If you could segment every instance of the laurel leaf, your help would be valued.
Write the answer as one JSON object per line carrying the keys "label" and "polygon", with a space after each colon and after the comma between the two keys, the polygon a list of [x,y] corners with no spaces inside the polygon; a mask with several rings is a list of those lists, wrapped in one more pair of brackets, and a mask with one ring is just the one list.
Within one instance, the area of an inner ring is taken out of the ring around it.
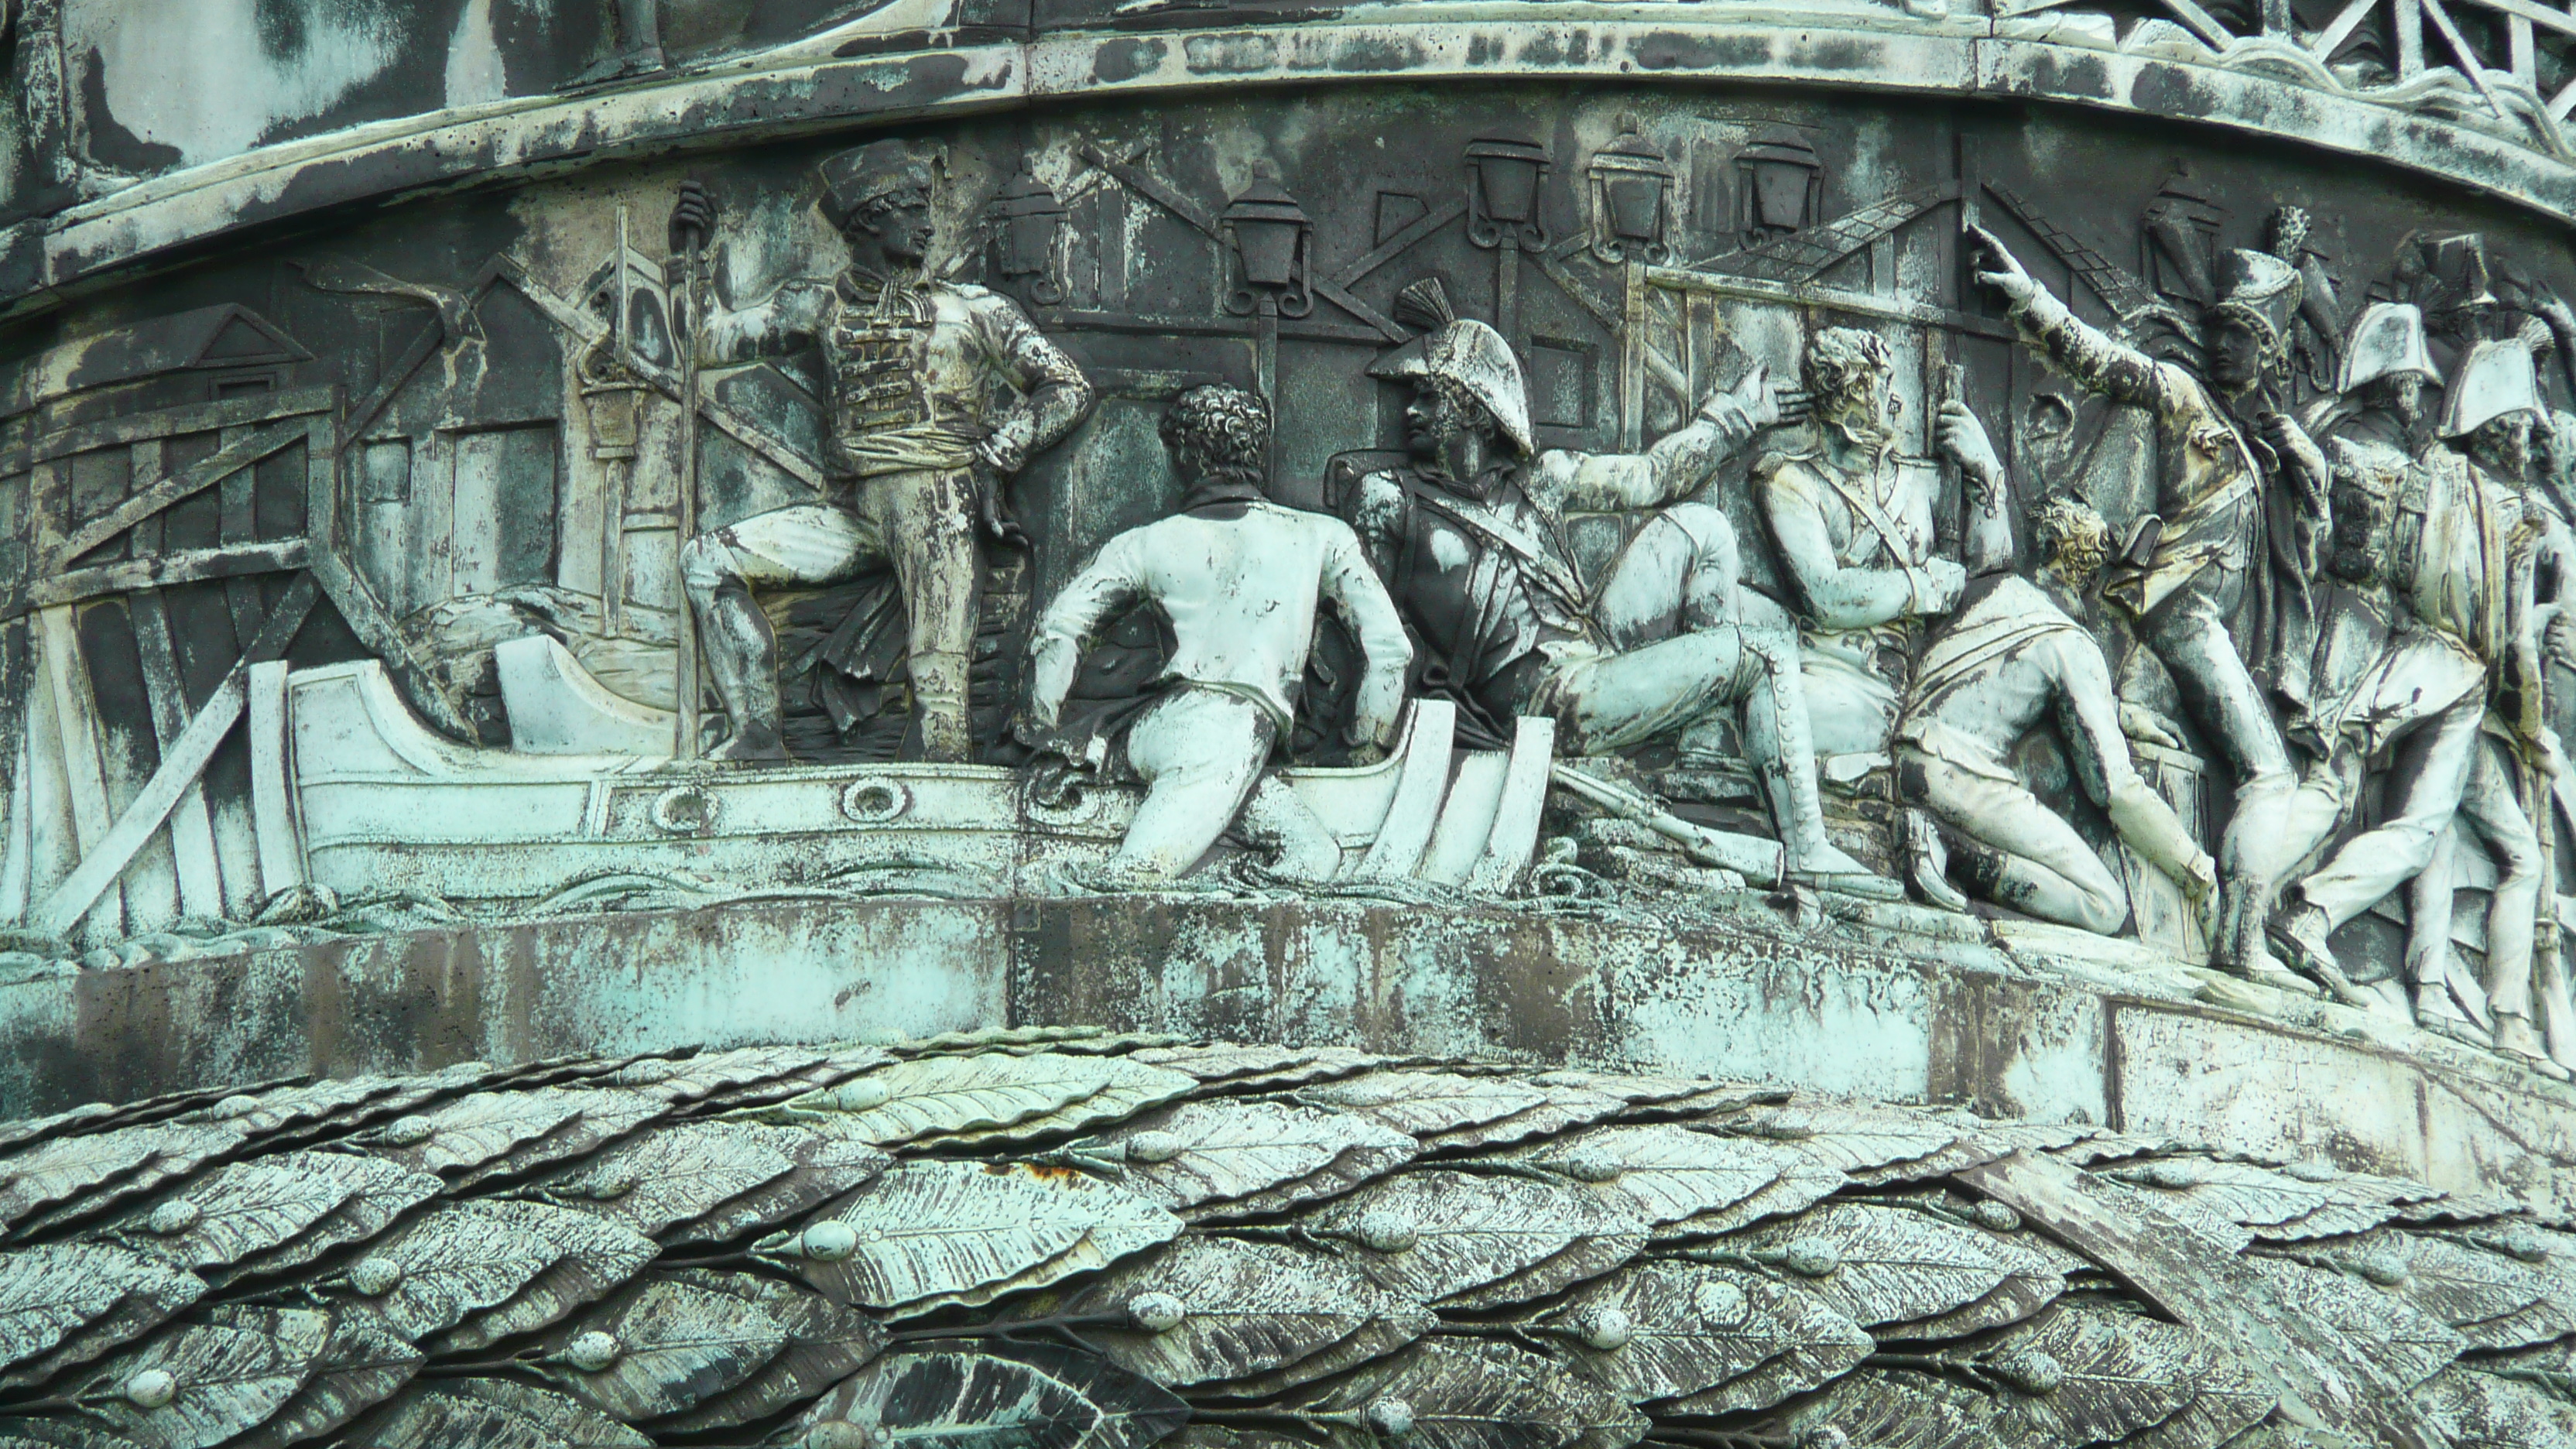
{"label": "laurel leaf", "polygon": [[692,1103],[727,1090],[772,1082],[796,1072],[808,1070],[828,1060],[828,1053],[809,1046],[753,1046],[709,1052],[657,1065],[637,1062],[610,1079],[614,1085],[630,1087],[674,1104]]}
{"label": "laurel leaf", "polygon": [[1411,1426],[1405,1442],[1420,1449],[1623,1449],[1645,1435],[1649,1420],[1617,1396],[1536,1355],[1495,1344],[1434,1338],[1348,1376],[1311,1387],[1281,1403],[1280,1409],[1321,1430],[1330,1444],[1356,1449],[1377,1444],[1376,1435],[1352,1422],[1401,1404]]}
{"label": "laurel leaf", "polygon": [[1095,1059],[1106,1075],[1100,1089],[1066,1106],[1009,1125],[962,1132],[924,1135],[911,1144],[923,1150],[990,1151],[1043,1137],[1086,1130],[1126,1119],[1141,1111],[1174,1102],[1196,1089],[1198,1081],[1188,1075],[1115,1056]]}
{"label": "laurel leaf", "polygon": [[1136,1303],[1150,1295],[1165,1295],[1185,1314],[1176,1325],[1159,1332],[1137,1326],[1087,1329],[1084,1336],[1120,1366],[1174,1388],[1275,1374],[1380,1324],[1372,1356],[1395,1349],[1421,1332],[1407,1302],[1388,1293],[1328,1254],[1285,1245],[1192,1235],[1180,1238],[1153,1254],[1122,1265],[1069,1299],[1067,1312],[1136,1314]]}
{"label": "laurel leaf", "polygon": [[[1361,1115],[1275,1101],[1218,1099],[1189,1102],[1140,1117],[1111,1133],[1072,1144],[1067,1153],[1123,1158],[1122,1182],[1130,1191],[1186,1216],[1202,1207],[1221,1212],[1231,1201],[1314,1178],[1347,1153],[1366,1148],[1373,1176],[1403,1165],[1420,1151],[1414,1138]],[[1131,1149],[1141,1136],[1148,1146],[1142,1153]],[[1287,1206],[1275,1193],[1264,1201]]]}
{"label": "laurel leaf", "polygon": [[2413,1307],[2406,1299],[2378,1291],[2344,1274],[2277,1259],[2248,1259],[2280,1295],[2287,1309],[2338,1334],[2400,1388],[2409,1388],[2426,1380],[2456,1358],[2469,1342],[2463,1335]]}
{"label": "laurel leaf", "polygon": [[310,1227],[273,1249],[234,1264],[227,1280],[281,1274],[301,1267],[333,1249],[374,1238],[411,1209],[437,1195],[445,1187],[441,1179],[374,1156],[355,1153],[319,1152],[306,1155],[304,1164],[350,1188],[349,1194]]}
{"label": "laurel leaf", "polygon": [[1168,1391],[1104,1360],[1049,1346],[1015,1346],[1009,1356],[961,1349],[932,1349],[883,1355],[826,1395],[794,1422],[787,1443],[825,1423],[857,1423],[875,1431],[869,1442],[895,1449],[1147,1449],[1187,1422],[1190,1409]]}
{"label": "laurel leaf", "polygon": [[2016,1443],[2015,1434],[2079,1445],[2122,1439],[2165,1421],[2193,1401],[2227,1358],[2219,1347],[2186,1328],[2137,1315],[2063,1301],[1978,1355],[1986,1363],[2004,1365],[2030,1361],[2014,1356],[2045,1355],[2063,1375],[2049,1392],[2013,1394],[2003,1414],[2004,1439]]}
{"label": "laurel leaf", "polygon": [[556,1163],[586,1157],[674,1110],[671,1103],[647,1093],[614,1089],[551,1089],[578,1106],[575,1115],[555,1128],[517,1145],[452,1178],[457,1187],[485,1186],[498,1180],[521,1177]]}
{"label": "laurel leaf", "polygon": [[2280,1402],[2280,1393],[2266,1377],[2241,1360],[2231,1356],[2204,1366],[2200,1390],[2190,1403],[2161,1422],[2122,1441],[2123,1449],[2217,1449],[2269,1417]]}
{"label": "laurel leaf", "polygon": [[370,1449],[576,1449],[653,1449],[652,1439],[565,1396],[504,1379],[439,1380],[435,1389],[411,1395],[371,1425],[362,1442]]}
{"label": "laurel leaf", "polygon": [[[1347,1260],[1381,1286],[1419,1301],[1457,1300],[1462,1307],[1491,1306],[1551,1292],[1613,1268],[1644,1248],[1644,1225],[1627,1204],[1569,1185],[1509,1176],[1417,1169],[1362,1188],[1308,1215],[1309,1232],[1350,1242]],[[1580,1254],[1491,1302],[1469,1302],[1475,1290],[1508,1281],[1575,1248]],[[1391,1249],[1369,1245],[1393,1243],[1388,1230],[1410,1237],[1409,1243]]]}
{"label": "laurel leaf", "polygon": [[482,1091],[448,1102],[414,1118],[398,1119],[397,1127],[417,1121],[427,1127],[426,1136],[389,1127],[374,1152],[412,1169],[446,1176],[458,1175],[497,1158],[522,1143],[543,1137],[578,1116],[584,1107],[580,1095],[552,1088],[520,1091]]}
{"label": "laurel leaf", "polygon": [[1133,1060],[1187,1073],[1202,1083],[1228,1082],[1247,1077],[1266,1076],[1276,1080],[1280,1075],[1321,1061],[1317,1051],[1272,1046],[1220,1043],[1211,1045],[1154,1047],[1140,1049],[1132,1054]]}
{"label": "laurel leaf", "polygon": [[1570,1293],[1555,1307],[1522,1322],[1531,1333],[1553,1336],[1556,1351],[1579,1373],[1633,1403],[1695,1394],[1755,1369],[1778,1352],[1778,1341],[1745,1331],[1761,1319],[1748,1302],[1740,1279],[1725,1269],[1663,1260],[1634,1263]]}
{"label": "laurel leaf", "polygon": [[314,1360],[312,1377],[269,1419],[231,1443],[231,1449],[274,1449],[325,1434],[400,1391],[424,1363],[424,1355],[385,1329],[372,1315],[346,1314],[334,1319],[327,1340]]}
{"label": "laurel leaf", "polygon": [[706,1214],[725,1203],[788,1174],[798,1165],[789,1151],[800,1141],[793,1131],[746,1122],[690,1122],[646,1132],[613,1147],[547,1185],[555,1202],[601,1216],[647,1236]]}
{"label": "laurel leaf", "polygon": [[[1081,1101],[1108,1087],[1116,1074],[1104,1058],[1052,1053],[1023,1056],[994,1051],[968,1055],[934,1055],[893,1062],[832,1089],[795,1098],[770,1112],[775,1120],[798,1121],[834,1116],[849,1135],[881,1145],[895,1145],[925,1136],[1013,1126]],[[886,1095],[876,1105],[851,1109],[854,1087],[867,1089],[857,1100],[873,1100],[879,1091]]]}
{"label": "laurel leaf", "polygon": [[1714,1280],[1734,1288],[1739,1298],[1711,1294],[1702,1314],[1705,1332],[1727,1343],[1730,1360],[1754,1365],[1716,1385],[1660,1406],[1663,1411],[1686,1416],[1713,1416],[1761,1410],[1834,1379],[1868,1357],[1878,1347],[1870,1334],[1805,1290],[1736,1268],[1709,1268]]}
{"label": "laurel leaf", "polygon": [[767,1140],[788,1153],[796,1163],[792,1171],[726,1201],[702,1215],[663,1233],[669,1245],[728,1242],[792,1219],[875,1178],[893,1159],[870,1144],[815,1126],[771,1128]]}
{"label": "laurel leaf", "polygon": [[1805,1442],[1805,1436],[1828,1429],[1837,1430],[1851,1449],[1976,1449],[2009,1442],[2022,1449],[2024,1442],[1999,1440],[1994,1425],[1995,1401],[1975,1390],[1936,1375],[1900,1371],[1864,1370],[1848,1375],[1784,1420],[1784,1441]]}
{"label": "laurel leaf", "polygon": [[21,1235],[56,1230],[110,1208],[118,1202],[192,1173],[207,1161],[238,1148],[242,1135],[231,1127],[155,1123],[42,1142],[0,1163],[0,1226],[14,1226]]}
{"label": "laurel leaf", "polygon": [[469,1313],[505,1302],[539,1273],[563,1256],[563,1248],[532,1225],[522,1203],[466,1202],[441,1205],[368,1249],[367,1259],[385,1261],[401,1271],[387,1292],[359,1299],[373,1305],[394,1332],[413,1342],[453,1327]]}
{"label": "laurel leaf", "polygon": [[1603,1182],[1634,1201],[1649,1224],[1662,1227],[1740,1204],[1781,1177],[1780,1154],[1764,1144],[1719,1136],[1670,1125],[1598,1127],[1546,1145],[1530,1158],[1537,1166],[1579,1181]]}
{"label": "laurel leaf", "polygon": [[[39,1359],[24,1381],[32,1382],[69,1362],[82,1361],[142,1333],[205,1292],[203,1281],[164,1262],[115,1244],[74,1242],[48,1245],[0,1253],[0,1366],[14,1367]],[[57,1352],[67,1341],[91,1340],[91,1352],[69,1360]]]}
{"label": "laurel leaf", "polygon": [[[220,1268],[288,1242],[353,1196],[356,1185],[332,1169],[326,1154],[293,1152],[230,1163],[157,1202],[152,1211],[138,1211],[125,1226],[131,1242],[192,1269]],[[152,1232],[156,1212],[183,1225],[167,1234]],[[162,1205],[185,1204],[174,1214]]]}
{"label": "laurel leaf", "polygon": [[[148,1449],[212,1449],[261,1424],[280,1410],[311,1375],[330,1332],[332,1315],[314,1309],[219,1309],[216,1321],[178,1328],[110,1361],[91,1382],[84,1401],[121,1434]],[[166,1373],[175,1383],[175,1393],[159,1407],[145,1409],[128,1397],[125,1387],[146,1372]]]}
{"label": "laurel leaf", "polygon": [[2065,1272],[2072,1267],[2091,1267],[2086,1261],[2034,1234],[1981,1232],[1976,1240],[1979,1252],[1997,1264],[2005,1274],[2003,1281],[1986,1294],[1958,1308],[1924,1318],[1878,1327],[1877,1336],[1882,1340],[1945,1340],[1962,1338],[2025,1321],[2062,1296],[2067,1287]]}
{"label": "laurel leaf", "polygon": [[[1013,1280],[1076,1248],[1090,1235],[1108,1232],[1129,1252],[1178,1235],[1181,1221],[1136,1195],[1068,1169],[929,1160],[908,1162],[890,1169],[793,1233],[775,1235],[756,1250],[840,1302],[888,1310]],[[844,1256],[815,1256],[808,1241],[840,1238],[842,1228],[855,1243]]]}
{"label": "laurel leaf", "polygon": [[1779,1175],[1773,1182],[1734,1204],[1661,1226],[1655,1235],[1658,1241],[1684,1240],[1720,1235],[1763,1222],[1801,1212],[1848,1185],[1849,1178],[1839,1170],[1800,1153],[1778,1146],[1756,1143],[1771,1152]]}
{"label": "laurel leaf", "polygon": [[1921,1319],[1972,1304],[2001,1285],[2008,1271],[1985,1246],[1985,1233],[1919,1212],[1860,1203],[1833,1203],[1803,1215],[1794,1221],[1752,1230],[1693,1253],[1720,1252],[1761,1257],[1789,1253],[1794,1264],[1799,1248],[1824,1244],[1837,1264],[1800,1284],[1863,1327]]}
{"label": "laurel leaf", "polygon": [[775,1280],[748,1274],[684,1269],[663,1275],[673,1281],[735,1297],[762,1310],[786,1330],[783,1348],[746,1381],[665,1422],[672,1431],[693,1431],[737,1425],[764,1418],[790,1404],[817,1394],[876,1356],[887,1343],[884,1329],[812,1292]]}
{"label": "laurel leaf", "polygon": [[1544,1103],[1547,1097],[1537,1089],[1507,1079],[1425,1071],[1374,1071],[1357,1077],[1308,1087],[1293,1094],[1299,1102],[1359,1113],[1398,1131],[1420,1138],[1493,1122]]}
{"label": "laurel leaf", "polygon": [[2416,1390],[2416,1401],[2431,1421],[2448,1435],[2453,1449],[2576,1449],[2576,1406],[2550,1399],[2524,1385],[2458,1366],[2444,1370]]}
{"label": "laurel leaf", "polygon": [[[2427,1315],[2462,1332],[2474,1348],[2504,1351],[2551,1340],[2576,1329],[2549,1299],[2552,1283],[2548,1275],[2509,1256],[2436,1235],[2382,1229],[2337,1245],[2329,1256],[2338,1265],[2403,1296]],[[2545,1306],[2552,1311],[2535,1315],[2526,1310]],[[2392,1285],[2383,1281],[2396,1274],[2404,1275]]]}
{"label": "laurel leaf", "polygon": [[1707,1125],[1713,1129],[1778,1142],[1819,1163],[1847,1174],[1923,1159],[1956,1143],[1960,1133],[1922,1115],[1867,1109],[1836,1103],[1800,1100],[1779,1107],[1759,1107]]}
{"label": "laurel leaf", "polygon": [[669,1279],[653,1279],[579,1321],[580,1334],[569,1341],[578,1349],[607,1339],[606,1360],[596,1365],[568,1361],[563,1353],[541,1361],[538,1368],[573,1397],[630,1422],[681,1413],[746,1380],[786,1346],[786,1327],[745,1299]]}
{"label": "laurel leaf", "polygon": [[473,1317],[440,1339],[441,1353],[469,1352],[487,1347],[505,1338],[542,1328],[621,1285],[657,1256],[660,1247],[652,1240],[619,1223],[548,1204],[515,1202],[491,1205],[513,1211],[515,1222],[555,1245],[559,1255],[502,1304]]}
{"label": "laurel leaf", "polygon": [[1628,1103],[1621,1097],[1563,1083],[1549,1085],[1533,1084],[1545,1097],[1540,1103],[1489,1123],[1438,1134],[1423,1140],[1426,1150],[1451,1152],[1468,1149],[1507,1147],[1553,1136],[1566,1130],[1607,1120],[1624,1110]]}

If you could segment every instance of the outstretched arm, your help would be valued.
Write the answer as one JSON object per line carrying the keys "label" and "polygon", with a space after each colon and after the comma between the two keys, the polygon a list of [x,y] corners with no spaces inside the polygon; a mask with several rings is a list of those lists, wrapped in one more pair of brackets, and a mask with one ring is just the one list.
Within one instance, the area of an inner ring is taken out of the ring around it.
{"label": "outstretched arm", "polygon": [[1966,230],[1984,248],[1984,267],[1976,278],[2002,293],[2010,304],[2010,315],[2026,340],[2082,386],[2124,403],[2162,409],[2172,382],[2168,368],[2075,317],[2070,309],[2031,277],[2005,245],[1986,229],[1971,225]]}
{"label": "outstretched arm", "polygon": [[1045,337],[1017,306],[1005,297],[987,294],[976,298],[973,311],[988,355],[1021,395],[999,408],[990,432],[977,449],[987,464],[1000,474],[1016,474],[1031,456],[1063,438],[1090,413],[1096,392],[1077,364],[1057,345]]}
{"label": "outstretched arm", "polygon": [[1780,413],[1766,367],[1758,363],[1733,389],[1711,395],[1690,423],[1658,440],[1644,454],[1591,454],[1555,449],[1541,455],[1529,478],[1529,493],[1550,510],[1610,512],[1661,506],[1693,493],[1726,457],[1744,445],[1759,429],[1776,422]]}
{"label": "outstretched arm", "polygon": [[1053,600],[1040,619],[1031,639],[1031,714],[1041,726],[1056,727],[1063,701],[1072,685],[1084,643],[1105,620],[1144,593],[1142,528],[1116,535]]}
{"label": "outstretched arm", "polygon": [[2171,806],[2137,774],[2121,724],[2121,711],[2100,647],[2081,634],[2059,634],[2039,647],[2055,649],[2059,659],[2057,711],[2075,770],[2086,793],[2105,809],[2120,837],[2137,854],[2195,895],[2209,890],[2215,883],[2215,863],[2190,835]]}
{"label": "outstretched arm", "polygon": [[1320,582],[1322,594],[1349,626],[1365,658],[1365,672],[1357,692],[1351,729],[1352,743],[1365,747],[1382,747],[1390,741],[1401,708],[1412,649],[1395,604],[1352,533],[1338,528],[1326,551]]}

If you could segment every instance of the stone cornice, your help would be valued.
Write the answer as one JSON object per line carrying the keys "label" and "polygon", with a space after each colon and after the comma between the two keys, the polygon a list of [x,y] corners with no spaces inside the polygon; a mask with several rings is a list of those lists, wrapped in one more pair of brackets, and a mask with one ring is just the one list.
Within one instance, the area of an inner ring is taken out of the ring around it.
{"label": "stone cornice", "polygon": [[2028,21],[1911,18],[1893,9],[1554,4],[1395,4],[1218,28],[1182,28],[1148,18],[1134,27],[1021,36],[1005,31],[826,37],[609,91],[529,97],[360,126],[171,172],[0,236],[0,317],[37,312],[85,289],[256,228],[345,207],[644,156],[951,114],[1249,86],[1508,80],[1747,83],[1877,94],[1923,94],[2053,102],[2225,128],[2379,160],[2491,194],[2563,220],[2576,220],[2576,167],[2498,116],[2474,124],[2420,108],[2441,87],[2400,87],[2415,109],[2320,83],[2334,78],[2275,57],[2289,43],[2241,41],[2226,54],[2172,47],[2127,52],[2065,42]]}

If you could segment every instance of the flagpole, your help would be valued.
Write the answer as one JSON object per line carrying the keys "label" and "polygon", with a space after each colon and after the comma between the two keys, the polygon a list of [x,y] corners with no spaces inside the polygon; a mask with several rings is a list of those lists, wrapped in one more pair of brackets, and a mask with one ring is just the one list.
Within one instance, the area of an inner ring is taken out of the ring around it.
{"label": "flagpole", "polygon": [[[696,533],[699,462],[698,432],[700,399],[701,269],[703,234],[693,227],[686,237],[682,340],[681,413],[678,432],[681,462],[676,514],[676,550],[683,551]],[[699,755],[701,687],[696,626],[682,568],[675,557],[677,645],[676,716],[673,758],[680,761],[694,761]]]}

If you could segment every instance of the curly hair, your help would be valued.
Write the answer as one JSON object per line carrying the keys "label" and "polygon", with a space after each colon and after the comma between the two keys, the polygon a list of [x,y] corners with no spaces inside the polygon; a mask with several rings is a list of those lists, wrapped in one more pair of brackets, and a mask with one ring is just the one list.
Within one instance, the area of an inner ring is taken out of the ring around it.
{"label": "curly hair", "polygon": [[1861,329],[1835,327],[1819,331],[1809,343],[1802,366],[1803,379],[1811,397],[1820,400],[1846,394],[1856,379],[1868,374],[1893,368],[1893,355],[1885,337]]}
{"label": "curly hair", "polygon": [[1226,384],[1206,384],[1184,391],[1163,414],[1158,433],[1185,478],[1260,486],[1266,479],[1265,459],[1272,426],[1269,406],[1263,399],[1246,390]]}
{"label": "curly hair", "polygon": [[2043,560],[2055,565],[2063,576],[2078,580],[2089,579],[2102,568],[2110,553],[2110,529],[2099,512],[2079,500],[2063,494],[2053,494],[2043,499],[2033,512],[2034,541]]}

